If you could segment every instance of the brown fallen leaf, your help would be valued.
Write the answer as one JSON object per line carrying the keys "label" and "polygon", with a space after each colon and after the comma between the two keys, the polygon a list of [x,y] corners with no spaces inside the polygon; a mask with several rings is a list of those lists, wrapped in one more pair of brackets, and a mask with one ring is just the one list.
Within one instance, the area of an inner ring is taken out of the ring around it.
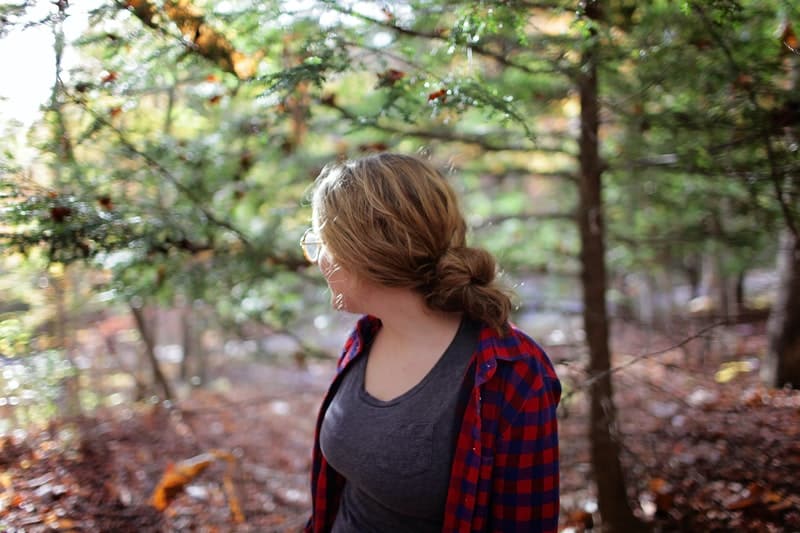
{"label": "brown fallen leaf", "polygon": [[651,478],[648,482],[648,486],[650,490],[654,495],[654,499],[657,511],[668,512],[674,507],[674,491],[671,484],[662,478]]}
{"label": "brown fallen leaf", "polygon": [[594,528],[594,522],[592,514],[582,509],[576,509],[568,513],[567,518],[567,525],[571,527],[575,528],[579,531],[584,531],[588,529],[590,530]]}
{"label": "brown fallen leaf", "polygon": [[765,499],[765,503],[772,503],[767,509],[771,512],[779,512],[795,508],[800,508],[800,497],[792,495],[787,497],[771,492],[770,495],[774,495],[774,498]]}
{"label": "brown fallen leaf", "polygon": [[732,500],[725,505],[726,509],[732,511],[745,509],[761,503],[764,491],[764,488],[757,484],[752,483],[742,497]]}

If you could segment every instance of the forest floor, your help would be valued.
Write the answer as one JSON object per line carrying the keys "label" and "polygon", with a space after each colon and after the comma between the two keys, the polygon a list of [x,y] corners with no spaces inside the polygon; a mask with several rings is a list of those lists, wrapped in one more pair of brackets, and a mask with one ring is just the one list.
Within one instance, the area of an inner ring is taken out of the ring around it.
{"label": "forest floor", "polygon": [[[304,524],[309,511],[308,474],[316,413],[334,369],[333,361],[308,361],[304,368],[237,362],[223,366],[214,390],[198,390],[174,405],[123,407],[98,411],[81,420],[52,422],[48,429],[26,434],[26,439],[0,439],[0,531],[33,533],[51,531],[94,532],[297,532]],[[765,346],[763,327],[751,325],[712,331],[689,342],[680,341],[687,335],[657,335],[632,326],[614,327],[615,366],[633,363],[613,375],[620,422],[615,433],[621,441],[631,506],[657,531],[800,531],[800,391],[768,390],[759,385],[757,367]],[[577,348],[561,347],[549,350],[565,387],[560,412],[562,527],[565,531],[585,531],[598,522],[586,434],[588,427],[582,357]]]}

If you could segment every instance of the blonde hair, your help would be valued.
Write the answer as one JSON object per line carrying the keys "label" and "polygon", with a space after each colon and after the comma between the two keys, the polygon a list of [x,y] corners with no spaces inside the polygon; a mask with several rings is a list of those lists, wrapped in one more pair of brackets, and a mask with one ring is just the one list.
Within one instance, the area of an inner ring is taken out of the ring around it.
{"label": "blonde hair", "polygon": [[466,225],[454,190],[440,173],[428,163],[412,156],[390,153],[381,153],[359,159],[328,165],[321,172],[314,186],[312,200],[314,226],[333,257],[343,268],[367,280],[384,286],[410,288],[422,294],[429,308],[447,312],[463,312],[498,329],[505,327],[511,307],[509,296],[496,282],[496,261],[487,250],[466,246]]}

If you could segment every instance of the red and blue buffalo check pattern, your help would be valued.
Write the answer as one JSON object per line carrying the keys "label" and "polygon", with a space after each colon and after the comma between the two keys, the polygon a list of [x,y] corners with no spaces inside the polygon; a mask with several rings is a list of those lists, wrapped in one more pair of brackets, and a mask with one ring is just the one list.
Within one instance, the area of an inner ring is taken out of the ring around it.
{"label": "red and blue buffalo check pattern", "polygon": [[[559,508],[559,460],[556,409],[561,393],[561,387],[552,365],[545,353],[532,339],[511,324],[502,334],[486,325],[480,331],[479,345],[464,384],[468,399],[456,446],[444,514],[443,533],[490,532],[548,533],[557,531]],[[333,383],[324,400],[318,417],[312,468],[312,514],[305,529],[306,533],[325,533],[330,531],[336,516],[345,479],[326,462],[319,445],[319,432],[325,412],[336,391],[343,370],[359,356],[380,327],[379,319],[367,316],[362,318],[346,342]]]}

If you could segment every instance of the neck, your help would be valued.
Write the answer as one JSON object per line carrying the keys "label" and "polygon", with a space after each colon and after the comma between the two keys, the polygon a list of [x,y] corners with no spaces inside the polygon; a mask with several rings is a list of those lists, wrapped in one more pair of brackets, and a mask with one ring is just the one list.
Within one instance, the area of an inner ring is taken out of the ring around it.
{"label": "neck", "polygon": [[453,313],[434,310],[427,306],[422,295],[410,289],[386,288],[381,288],[373,293],[372,303],[368,312],[381,320],[382,326],[380,335],[384,337],[384,341],[390,341],[396,345],[414,344],[419,345],[438,339],[443,335],[453,334],[460,324],[462,313],[458,312]]}

